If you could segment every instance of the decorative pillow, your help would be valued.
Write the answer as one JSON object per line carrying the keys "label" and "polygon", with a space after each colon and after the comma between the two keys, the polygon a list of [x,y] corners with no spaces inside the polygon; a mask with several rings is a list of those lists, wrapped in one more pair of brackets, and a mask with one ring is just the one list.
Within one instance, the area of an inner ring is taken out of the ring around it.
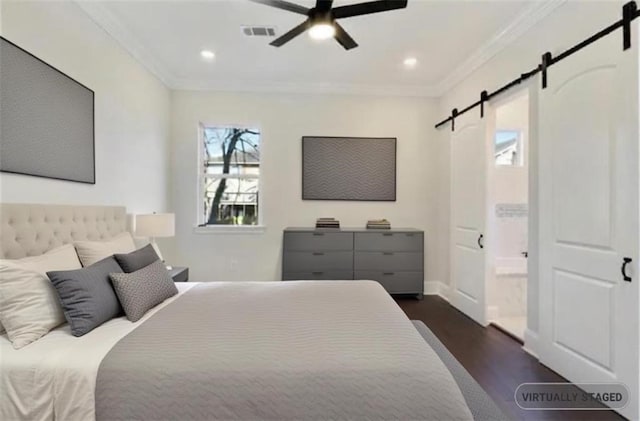
{"label": "decorative pillow", "polygon": [[124,272],[129,273],[134,272],[143,268],[160,259],[150,243],[146,246],[128,254],[115,254],[114,257]]}
{"label": "decorative pillow", "polygon": [[176,286],[162,262],[159,260],[135,272],[127,274],[123,273],[111,273],[110,277],[118,297],[128,319],[133,322],[138,321],[149,310],[162,302],[178,293]]}
{"label": "decorative pillow", "polygon": [[14,348],[19,349],[40,338],[54,328],[66,321],[55,290],[44,273],[53,270],[68,270],[82,268],[73,246],[69,244],[52,250],[42,255],[13,260],[0,260],[0,319]]}
{"label": "decorative pillow", "polygon": [[110,283],[109,274],[122,271],[112,255],[90,266],[81,269],[69,271],[53,271],[47,273],[58,293],[65,317],[71,327],[71,333],[75,336],[82,336],[102,324],[122,314],[122,308]]}
{"label": "decorative pillow", "polygon": [[117,253],[128,253],[134,251],[136,248],[131,233],[125,232],[115,236],[111,239],[107,241],[78,241],[74,243],[78,256],[84,267],[89,266],[105,258],[113,255]]}

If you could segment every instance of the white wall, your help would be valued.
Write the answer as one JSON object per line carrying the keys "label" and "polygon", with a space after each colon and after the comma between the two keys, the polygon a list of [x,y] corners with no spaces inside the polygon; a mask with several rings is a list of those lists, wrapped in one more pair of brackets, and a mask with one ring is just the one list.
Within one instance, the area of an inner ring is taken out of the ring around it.
{"label": "white wall", "polygon": [[24,2],[0,1],[2,35],[95,91],[96,184],[92,185],[4,173],[0,173],[0,202],[118,205],[126,205],[129,212],[134,213],[165,210],[168,205],[169,178],[168,173],[170,91],[91,20],[75,3],[67,1],[53,2]]}
{"label": "white wall", "polygon": [[[438,121],[448,116],[453,108],[461,109],[480,98],[480,92],[484,90],[492,91],[537,66],[543,53],[549,51],[553,54],[559,53],[576,44],[620,18],[623,1],[612,1],[590,2],[574,1],[566,2],[516,41],[494,57],[444,96],[439,103],[440,114]],[[531,171],[529,183],[530,196],[529,229],[529,281],[527,286],[529,339],[534,340],[538,325],[538,258],[537,253],[538,235],[537,212],[537,128],[533,124],[530,131],[530,155]],[[438,202],[441,206],[435,213],[441,216],[440,225],[448,227],[449,181],[449,172],[448,165],[450,157],[449,139],[450,127],[441,128],[438,144],[440,149],[440,161],[448,168],[443,168],[439,178],[443,181],[443,187],[439,193]],[[532,85],[531,95],[530,122],[537,121],[537,92],[539,81],[536,77],[530,84],[525,84],[516,90]],[[549,72],[549,77],[553,78],[553,68]],[[447,254],[447,261],[449,247],[443,247]],[[588,49],[578,54],[588,54]],[[622,36],[618,32],[614,36]]]}
{"label": "white wall", "polygon": [[[426,246],[426,280],[442,280],[448,263],[439,260],[437,252],[440,246],[434,194],[439,186],[437,155],[434,150],[436,132],[430,127],[436,116],[434,102],[424,99],[302,95],[285,94],[281,95],[214,93],[180,91],[172,93],[172,194],[177,223],[175,247],[170,253],[172,263],[190,266],[191,279],[202,281],[229,280],[280,280],[282,230],[288,226],[313,226],[318,216],[334,216],[340,220],[343,227],[363,227],[367,219],[385,217],[396,227],[415,227],[425,230]],[[256,125],[262,129],[262,207],[263,221],[267,228],[263,234],[194,234],[198,201],[197,190],[198,122],[210,124],[229,124]],[[342,202],[301,200],[301,137],[306,135],[397,137],[397,202]]]}

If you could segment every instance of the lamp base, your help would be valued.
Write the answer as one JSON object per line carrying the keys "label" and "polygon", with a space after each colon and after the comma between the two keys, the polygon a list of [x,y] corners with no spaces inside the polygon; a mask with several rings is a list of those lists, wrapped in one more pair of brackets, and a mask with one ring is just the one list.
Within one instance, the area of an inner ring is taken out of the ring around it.
{"label": "lamp base", "polygon": [[150,237],[150,243],[154,249],[159,258],[163,263],[164,261],[164,259],[158,246],[155,240],[156,239],[152,237],[151,239]]}

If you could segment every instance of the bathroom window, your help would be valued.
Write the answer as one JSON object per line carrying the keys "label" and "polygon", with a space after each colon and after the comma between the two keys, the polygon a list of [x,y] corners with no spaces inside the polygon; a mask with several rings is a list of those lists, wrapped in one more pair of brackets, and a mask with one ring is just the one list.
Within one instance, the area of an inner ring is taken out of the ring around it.
{"label": "bathroom window", "polygon": [[524,166],[524,155],[522,138],[522,134],[520,131],[510,130],[499,130],[495,132],[494,147],[495,166]]}

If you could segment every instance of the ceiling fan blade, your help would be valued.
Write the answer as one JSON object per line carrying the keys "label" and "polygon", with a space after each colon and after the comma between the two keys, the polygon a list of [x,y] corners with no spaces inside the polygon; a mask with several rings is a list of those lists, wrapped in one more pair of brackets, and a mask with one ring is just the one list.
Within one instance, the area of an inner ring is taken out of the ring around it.
{"label": "ceiling fan blade", "polygon": [[358,45],[349,34],[345,31],[343,27],[336,22],[333,23],[335,29],[335,33],[334,37],[347,51],[358,46]]}
{"label": "ceiling fan blade", "polygon": [[327,12],[331,9],[333,1],[334,0],[317,0],[316,3],[315,9],[319,12]]}
{"label": "ceiling fan blade", "polygon": [[261,4],[277,8],[304,15],[308,15],[309,9],[299,5],[282,0],[251,0],[252,2]]}
{"label": "ceiling fan blade", "polygon": [[335,19],[344,18],[369,14],[405,8],[407,5],[408,0],[380,0],[337,7],[332,9],[332,14]]}
{"label": "ceiling fan blade", "polygon": [[308,19],[302,23],[283,35],[271,42],[270,45],[274,46],[279,47],[306,31],[310,26],[310,20]]}

